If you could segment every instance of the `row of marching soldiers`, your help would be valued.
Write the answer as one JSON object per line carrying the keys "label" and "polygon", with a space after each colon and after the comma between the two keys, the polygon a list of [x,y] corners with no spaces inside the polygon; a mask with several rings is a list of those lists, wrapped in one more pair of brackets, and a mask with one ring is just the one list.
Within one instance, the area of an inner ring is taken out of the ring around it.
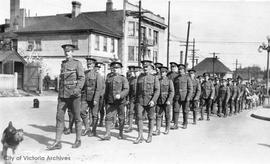
{"label": "row of marching soldiers", "polygon": [[[124,139],[125,112],[127,113],[129,126],[126,132],[132,131],[132,126],[134,118],[138,128],[138,138],[134,141],[135,145],[144,141],[143,132],[143,122],[146,116],[148,120],[148,136],[145,142],[150,143],[154,134],[159,136],[164,112],[166,125],[164,134],[168,134],[171,129],[178,129],[180,110],[182,110],[183,120],[183,129],[187,129],[189,113],[191,110],[193,114],[193,123],[196,124],[197,120],[197,116],[200,111],[200,116],[199,120],[203,120],[206,112],[206,120],[210,121],[211,110],[216,103],[218,108],[217,115],[225,117],[238,113],[243,110],[246,103],[246,93],[253,93],[246,86],[242,84],[242,79],[237,77],[237,80],[215,78],[215,84],[209,77],[209,73],[204,73],[202,77],[195,77],[196,70],[187,70],[184,64],[170,63],[171,70],[159,63],[155,63],[156,67],[151,61],[147,60],[142,61],[142,67],[130,67],[130,73],[134,71],[134,75],[127,78],[121,74],[122,70],[122,63],[115,61],[110,64],[110,72],[104,80],[99,72],[100,64],[96,59],[89,57],[86,58],[87,64],[87,70],[84,71],[80,62],[72,57],[72,53],[75,46],[67,44],[62,46],[64,50],[66,58],[61,65],[61,71],[57,110],[56,117],[56,139],[54,143],[48,147],[49,150],[62,149],[61,138],[62,133],[69,134],[72,132],[72,126],[75,121],[76,140],[72,147],[77,148],[81,146],[81,136],[97,136],[97,129],[99,112],[105,111],[100,116],[100,123],[102,124],[105,113],[105,125],[106,133],[100,138],[103,140],[111,140],[111,129],[114,121],[118,116],[119,124],[119,139]],[[69,124],[68,128],[64,128],[64,115],[67,108],[69,112]],[[82,121],[85,128],[82,132]],[[173,126],[169,126],[172,118]],[[153,129],[156,121],[156,130]]]}
{"label": "row of marching soldiers", "polygon": [[[148,136],[145,142],[150,143],[152,140],[152,135],[160,135],[163,116],[165,114],[165,128],[164,135],[168,134],[170,129],[178,129],[179,116],[182,109],[183,121],[183,129],[187,129],[189,113],[191,110],[193,117],[193,124],[197,124],[197,120],[203,120],[206,112],[206,120],[210,121],[210,115],[214,113],[216,107],[217,109],[216,116],[225,117],[241,112],[244,107],[251,106],[247,98],[252,89],[242,84],[242,80],[239,76],[237,79],[222,79],[210,77],[208,73],[204,73],[203,76],[196,76],[196,71],[192,69],[187,71],[185,65],[172,62],[170,64],[170,71],[160,63],[151,63],[153,62],[145,59],[142,63],[142,68],[138,66],[129,66],[129,70],[127,74],[127,78],[121,75],[122,64],[119,62],[112,62],[110,65],[111,73],[108,74],[104,84],[104,79],[97,73],[93,74],[88,77],[86,72],[86,81],[85,86],[88,89],[83,89],[82,100],[82,108],[81,115],[85,129],[81,135],[96,136],[96,130],[98,123],[98,112],[101,111],[99,125],[102,126],[104,114],[105,116],[105,122],[106,134],[101,138],[104,140],[110,140],[111,136],[110,131],[116,121],[116,117],[118,117],[119,139],[124,139],[123,131],[126,119],[129,127],[124,132],[131,132],[133,128],[134,119],[138,128],[138,138],[133,142],[136,144],[144,141],[143,132],[143,120],[148,117]],[[87,58],[88,68],[98,70],[101,64],[92,58]],[[102,110],[104,109],[103,100],[105,103],[105,112]],[[172,120],[174,126],[169,126]],[[154,123],[156,123],[156,130],[154,131]],[[92,124],[92,130],[90,127]]]}

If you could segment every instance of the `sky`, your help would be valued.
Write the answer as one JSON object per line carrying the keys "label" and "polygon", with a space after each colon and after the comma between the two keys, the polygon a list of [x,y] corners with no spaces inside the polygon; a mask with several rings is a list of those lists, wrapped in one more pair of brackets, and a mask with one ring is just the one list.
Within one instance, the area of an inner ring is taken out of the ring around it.
{"label": "sky", "polygon": [[[270,34],[270,1],[252,1],[236,0],[232,1],[214,0],[171,0],[171,24],[170,61],[179,61],[180,50],[185,51],[185,47],[181,41],[185,41],[187,36],[187,22],[191,21],[189,41],[195,40],[195,49],[199,49],[196,54],[200,63],[205,57],[211,57],[213,52],[217,53],[218,58],[228,67],[232,70],[235,70],[236,59],[242,67],[257,65],[262,69],[266,69],[266,64],[267,54],[264,50],[261,54],[257,50],[259,46],[262,42],[267,42],[266,36]],[[39,15],[37,16],[48,15],[53,15],[61,13],[67,13],[71,12],[71,0],[21,0],[20,7],[30,11],[30,16]],[[142,0],[142,7],[151,11],[164,17],[167,24],[168,6],[168,0]],[[92,11],[105,10],[105,5],[107,0],[77,0],[82,3],[81,12]],[[0,24],[4,23],[5,18],[9,18],[10,0],[1,0],[0,15]],[[112,0],[115,9],[122,9],[123,4],[123,0]],[[138,0],[128,0],[134,4],[138,4]]]}

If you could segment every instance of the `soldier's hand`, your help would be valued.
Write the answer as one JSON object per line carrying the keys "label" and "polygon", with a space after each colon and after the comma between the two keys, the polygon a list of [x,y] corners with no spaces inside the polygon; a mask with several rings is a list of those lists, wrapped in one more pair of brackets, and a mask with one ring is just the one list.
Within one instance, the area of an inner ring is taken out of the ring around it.
{"label": "soldier's hand", "polygon": [[120,99],[121,95],[120,97],[120,94],[116,94],[115,98],[118,99]]}
{"label": "soldier's hand", "polygon": [[167,101],[166,104],[169,105],[171,104],[170,101]]}
{"label": "soldier's hand", "polygon": [[153,101],[150,101],[149,104],[150,107],[153,107],[155,105]]}
{"label": "soldier's hand", "polygon": [[97,101],[93,101],[93,105],[97,105]]}

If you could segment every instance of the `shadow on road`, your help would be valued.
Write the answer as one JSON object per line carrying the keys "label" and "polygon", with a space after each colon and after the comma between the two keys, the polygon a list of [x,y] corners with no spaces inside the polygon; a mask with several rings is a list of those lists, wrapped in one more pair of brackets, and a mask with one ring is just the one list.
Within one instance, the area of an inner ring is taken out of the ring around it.
{"label": "shadow on road", "polygon": [[258,145],[263,146],[270,148],[270,145],[261,143],[258,143]]}
{"label": "shadow on road", "polygon": [[56,132],[56,127],[51,125],[43,126],[32,124],[28,124],[31,126],[42,130],[48,132]]}
{"label": "shadow on road", "polygon": [[[54,139],[47,137],[43,135],[30,133],[26,132],[24,132],[24,135],[36,141],[40,144],[47,146],[49,145],[49,142],[53,142],[54,140]],[[64,143],[72,145],[72,143],[64,141],[60,141],[63,143]]]}
{"label": "shadow on road", "polygon": [[[134,137],[127,135],[124,133],[123,136],[124,136],[124,140],[126,140],[132,142],[137,138],[135,137]],[[105,132],[100,130],[97,130],[98,138],[100,138],[101,141],[103,139],[101,139],[104,134],[105,136]],[[112,132],[110,132],[112,137],[118,138],[119,134],[120,133],[114,132],[110,131]]]}

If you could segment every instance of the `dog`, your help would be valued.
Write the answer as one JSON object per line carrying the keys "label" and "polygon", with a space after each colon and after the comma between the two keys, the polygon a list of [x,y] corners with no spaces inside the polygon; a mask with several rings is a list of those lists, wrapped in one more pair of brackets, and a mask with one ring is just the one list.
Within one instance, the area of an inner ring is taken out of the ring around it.
{"label": "dog", "polygon": [[7,128],[4,131],[2,136],[1,143],[3,144],[2,155],[5,159],[7,155],[8,148],[11,148],[14,156],[15,152],[15,151],[20,143],[21,142],[23,141],[23,129],[15,129],[13,126],[11,121],[10,121]]}

